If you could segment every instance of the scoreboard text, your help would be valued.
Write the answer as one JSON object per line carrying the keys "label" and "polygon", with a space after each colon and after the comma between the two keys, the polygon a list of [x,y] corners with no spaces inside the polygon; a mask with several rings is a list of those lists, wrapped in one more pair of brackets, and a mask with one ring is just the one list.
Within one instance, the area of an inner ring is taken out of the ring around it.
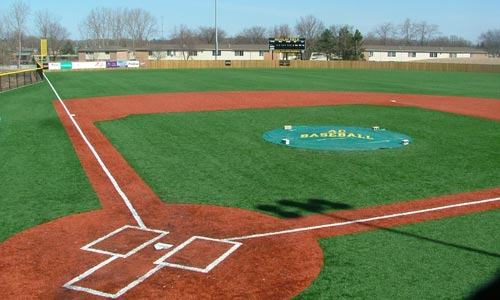
{"label": "scoreboard text", "polygon": [[271,50],[277,52],[301,52],[305,50],[305,38],[269,38],[269,50]]}

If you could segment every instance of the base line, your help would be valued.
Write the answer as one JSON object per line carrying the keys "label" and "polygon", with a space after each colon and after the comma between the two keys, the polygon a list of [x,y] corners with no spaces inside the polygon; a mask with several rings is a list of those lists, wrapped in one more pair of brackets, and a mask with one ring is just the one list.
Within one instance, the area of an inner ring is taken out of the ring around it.
{"label": "base line", "polygon": [[393,218],[412,215],[420,214],[435,211],[443,210],[460,207],[476,205],[481,204],[498,201],[500,200],[500,197],[494,198],[456,204],[437,207],[426,209],[405,212],[387,215],[368,218],[349,221],[337,223],[333,223],[314,226],[293,229],[280,231],[256,234],[237,237],[222,239],[228,241],[233,241],[257,238],[279,235],[295,233],[327,228],[332,227],[336,227],[348,225],[365,223],[374,221]]}
{"label": "base line", "polygon": [[114,188],[118,193],[124,202],[139,226],[139,227],[147,229],[146,226],[128,198],[119,185],[116,180],[102,160],[101,158],[93,146],[87,138],[63,101],[45,73],[44,71],[43,75],[65,111],[67,115],[70,119],[84,141],[92,153],[99,164],[101,168],[105,173],[108,178],[111,182]]}

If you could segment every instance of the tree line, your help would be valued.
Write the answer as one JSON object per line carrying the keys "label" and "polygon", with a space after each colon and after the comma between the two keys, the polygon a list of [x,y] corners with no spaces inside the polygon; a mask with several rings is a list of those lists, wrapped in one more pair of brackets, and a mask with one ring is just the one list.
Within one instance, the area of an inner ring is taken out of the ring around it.
{"label": "tree line", "polygon": [[[168,29],[168,34],[164,36],[163,24],[159,29],[158,20],[149,12],[143,9],[111,8],[96,8],[91,10],[79,25],[80,40],[70,40],[68,31],[60,22],[57,16],[48,11],[36,11],[32,13],[29,6],[21,0],[17,0],[0,15],[0,63],[4,63],[10,58],[8,54],[28,47],[37,48],[37,39],[47,38],[51,55],[74,53],[75,47],[100,47],[113,46],[133,48],[164,43],[175,43],[187,48],[193,45],[202,43],[211,44],[215,43],[216,29],[210,26],[194,28],[184,25],[175,26]],[[298,18],[294,25],[281,24],[268,28],[257,26],[246,28],[232,37],[224,30],[218,27],[217,34],[219,43],[248,44],[266,44],[269,37],[299,37],[306,38],[307,44],[305,58],[309,58],[312,52],[321,52],[326,54],[328,58],[351,59],[362,59],[363,44],[378,45],[465,46],[480,46],[495,56],[500,56],[500,30],[488,30],[480,35],[478,45],[457,36],[442,36],[437,25],[422,21],[415,21],[408,18],[399,24],[388,22],[376,25],[373,30],[364,37],[360,31],[349,25],[332,25],[328,27],[315,16],[309,15]],[[29,19],[35,27],[30,31],[28,27]]]}

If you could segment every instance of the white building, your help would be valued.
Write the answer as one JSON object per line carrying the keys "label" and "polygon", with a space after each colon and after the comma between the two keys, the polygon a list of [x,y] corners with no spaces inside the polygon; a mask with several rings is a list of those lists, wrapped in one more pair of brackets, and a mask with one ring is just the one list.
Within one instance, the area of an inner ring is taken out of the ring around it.
{"label": "white building", "polygon": [[422,60],[450,58],[487,58],[487,52],[481,49],[469,47],[438,47],[416,46],[373,46],[365,45],[365,59],[369,61],[387,62],[391,61],[400,62],[405,62]]}
{"label": "white building", "polygon": [[215,47],[213,44],[198,44],[186,46],[187,45],[161,45],[149,47],[143,47],[136,50],[137,55],[140,60],[144,59],[147,53],[147,60],[232,60],[263,60],[268,59],[269,53],[268,45],[252,44],[220,44],[218,47],[218,54],[216,58]]}
{"label": "white building", "polygon": [[121,60],[157,61],[164,60],[257,60],[263,60],[280,59],[280,55],[276,53],[274,55],[270,52],[267,44],[220,44],[218,48],[218,54],[216,58],[215,47],[213,44],[198,44],[190,45],[165,44],[143,47],[139,47],[134,51],[127,48],[117,47],[85,48],[79,49],[78,57],[79,61],[98,61]]}

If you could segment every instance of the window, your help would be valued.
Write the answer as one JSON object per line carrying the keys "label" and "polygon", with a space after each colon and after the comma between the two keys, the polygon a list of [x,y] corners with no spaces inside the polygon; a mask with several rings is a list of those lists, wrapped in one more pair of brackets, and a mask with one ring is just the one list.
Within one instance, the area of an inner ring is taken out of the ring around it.
{"label": "window", "polygon": [[416,52],[408,52],[408,57],[414,57],[412,58],[416,57]]}
{"label": "window", "polygon": [[148,53],[149,56],[152,56],[153,55],[153,51],[150,50]]}
{"label": "window", "polygon": [[199,51],[194,50],[190,50],[189,52],[188,50],[188,55],[191,56],[197,56],[198,52]]}
{"label": "window", "polygon": [[[218,50],[217,55],[217,56],[221,56],[221,50]],[[212,56],[216,56],[215,53],[216,53],[214,49],[212,52]]]}
{"label": "window", "polygon": [[436,52],[430,52],[430,57],[433,58],[437,58],[438,57],[438,53]]}
{"label": "window", "polygon": [[449,57],[452,58],[457,58],[457,53],[449,53]]}
{"label": "window", "polygon": [[265,51],[261,50],[259,51],[259,55],[260,57],[264,56]]}
{"label": "window", "polygon": [[373,57],[374,55],[374,51],[369,51],[369,57]]}
{"label": "window", "polygon": [[175,56],[176,52],[173,50],[167,50],[167,56]]}
{"label": "window", "polygon": [[105,51],[105,55],[109,55],[110,53],[110,51]]}
{"label": "window", "polygon": [[238,50],[234,52],[234,55],[237,56],[244,56],[244,51]]}
{"label": "window", "polygon": [[396,51],[389,51],[388,53],[388,57],[396,57]]}

